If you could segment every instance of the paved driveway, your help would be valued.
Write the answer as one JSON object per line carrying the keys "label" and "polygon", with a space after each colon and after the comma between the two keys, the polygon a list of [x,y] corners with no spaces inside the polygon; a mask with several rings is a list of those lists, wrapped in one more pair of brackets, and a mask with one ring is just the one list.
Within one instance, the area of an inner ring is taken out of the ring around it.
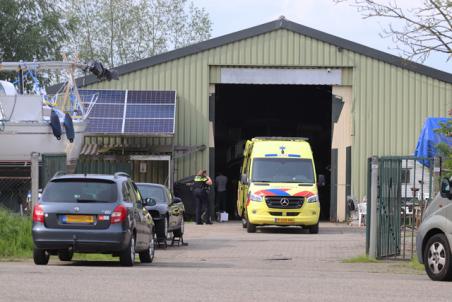
{"label": "paved driveway", "polygon": [[137,265],[132,268],[120,267],[117,262],[106,261],[61,263],[54,258],[46,267],[35,266],[31,261],[7,263],[0,263],[0,301],[158,301],[375,301],[452,301],[452,283],[431,282],[423,272],[417,272],[395,262],[372,264],[343,264],[342,259],[364,254],[364,230],[327,223],[321,224],[320,234],[311,235],[299,229],[269,228],[249,235],[237,222],[198,226],[193,224],[186,224],[186,240],[190,245],[182,247],[171,247],[166,250],[157,250],[155,262],[149,265]]}

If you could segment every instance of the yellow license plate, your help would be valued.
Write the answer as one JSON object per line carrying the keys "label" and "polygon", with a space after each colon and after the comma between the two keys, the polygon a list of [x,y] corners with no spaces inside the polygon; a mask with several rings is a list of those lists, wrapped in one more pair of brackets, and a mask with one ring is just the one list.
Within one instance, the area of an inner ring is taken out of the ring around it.
{"label": "yellow license plate", "polygon": [[91,215],[67,215],[63,217],[63,222],[68,223],[85,223],[89,224],[90,223],[94,223],[94,217]]}
{"label": "yellow license plate", "polygon": [[287,223],[295,221],[292,219],[294,218],[275,218],[275,222],[278,223]]}

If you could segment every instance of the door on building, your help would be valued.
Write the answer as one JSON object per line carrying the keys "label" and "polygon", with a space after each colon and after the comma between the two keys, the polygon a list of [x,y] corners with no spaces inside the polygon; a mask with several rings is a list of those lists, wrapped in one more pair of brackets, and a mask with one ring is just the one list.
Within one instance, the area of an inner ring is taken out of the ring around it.
{"label": "door on building", "polygon": [[216,174],[221,171],[228,177],[228,213],[236,213],[237,188],[244,145],[247,140],[257,136],[278,136],[307,137],[313,150],[317,173],[325,176],[325,186],[320,188],[319,193],[322,206],[321,218],[325,220],[329,219],[330,213],[330,186],[332,126],[332,87],[327,85],[266,85],[244,84],[217,84],[215,88],[214,138],[215,142],[215,168]]}

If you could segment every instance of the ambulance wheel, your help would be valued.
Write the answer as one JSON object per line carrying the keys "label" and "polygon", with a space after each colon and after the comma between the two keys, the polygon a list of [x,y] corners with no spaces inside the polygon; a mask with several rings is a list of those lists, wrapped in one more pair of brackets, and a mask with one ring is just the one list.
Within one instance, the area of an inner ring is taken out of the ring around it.
{"label": "ambulance wheel", "polygon": [[312,234],[318,234],[319,232],[319,224],[317,223],[316,225],[309,227],[309,233]]}
{"label": "ambulance wheel", "polygon": [[247,222],[247,232],[250,233],[255,233],[256,231],[256,225],[251,223],[248,220]]}

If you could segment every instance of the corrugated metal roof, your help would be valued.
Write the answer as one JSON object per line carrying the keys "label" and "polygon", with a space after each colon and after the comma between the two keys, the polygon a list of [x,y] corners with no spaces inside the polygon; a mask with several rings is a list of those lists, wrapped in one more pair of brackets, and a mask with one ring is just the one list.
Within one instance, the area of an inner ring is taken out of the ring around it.
{"label": "corrugated metal roof", "polygon": [[[209,107],[209,94],[214,92],[214,84],[221,83],[221,72],[222,67],[263,68],[301,68],[342,68],[342,83],[340,87],[350,89],[351,96],[349,105],[352,148],[352,191],[354,196],[362,198],[366,190],[367,157],[373,155],[407,155],[413,152],[424,119],[428,116],[445,116],[450,108],[452,97],[452,83],[448,83],[383,62],[345,49],[341,50],[336,46],[284,29],[279,29],[182,58],[126,74],[119,81],[101,82],[91,85],[92,89],[97,89],[176,90],[178,95],[177,128],[174,144],[181,146],[209,145]],[[176,180],[191,175],[201,168],[209,166],[209,151],[204,150],[176,160]],[[145,143],[151,145],[168,145],[167,138],[155,138]],[[101,143],[113,140],[113,138],[99,137],[97,141]],[[114,138],[115,141],[139,139],[130,137]]]}
{"label": "corrugated metal roof", "polygon": [[[437,79],[448,83],[452,83],[452,74],[417,63],[388,53],[323,32],[291,21],[284,19],[279,19],[267,23],[205,41],[161,54],[119,66],[114,69],[118,71],[120,76],[156,65],[204,51],[260,35],[280,29],[284,29],[336,46],[340,49],[346,49],[359,54],[405,69]],[[100,82],[95,76],[90,75],[77,79],[77,85],[80,87]],[[50,94],[61,85],[59,84],[47,88]]]}

